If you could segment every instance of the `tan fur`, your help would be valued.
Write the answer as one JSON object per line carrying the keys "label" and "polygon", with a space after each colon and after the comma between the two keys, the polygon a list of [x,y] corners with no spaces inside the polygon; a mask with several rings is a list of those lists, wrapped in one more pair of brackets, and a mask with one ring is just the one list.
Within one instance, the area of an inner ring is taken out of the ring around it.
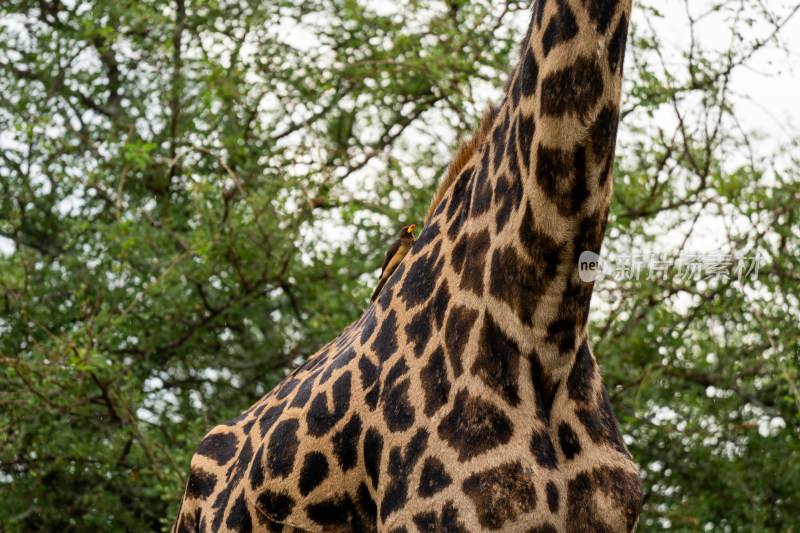
{"label": "tan fur", "polygon": [[595,4],[584,0],[535,1],[531,23],[499,113],[487,112],[477,134],[460,148],[438,191],[425,228],[386,284],[381,295],[352,326],[310,358],[241,416],[212,428],[195,453],[175,533],[210,531],[225,533],[280,531],[370,532],[483,531],[558,533],[629,533],[636,527],[642,499],[638,470],[621,436],[588,338],[588,313],[594,283],[581,281],[576,259],[582,250],[600,250],[611,200],[613,161],[622,82],[621,64],[632,0]]}
{"label": "tan fur", "polygon": [[474,131],[472,137],[468,140],[460,142],[458,147],[442,179],[425,216],[424,223],[427,226],[431,216],[440,203],[445,194],[453,182],[461,171],[475,154],[490,131],[499,112],[499,107],[490,104],[489,108],[483,113],[478,130]]}

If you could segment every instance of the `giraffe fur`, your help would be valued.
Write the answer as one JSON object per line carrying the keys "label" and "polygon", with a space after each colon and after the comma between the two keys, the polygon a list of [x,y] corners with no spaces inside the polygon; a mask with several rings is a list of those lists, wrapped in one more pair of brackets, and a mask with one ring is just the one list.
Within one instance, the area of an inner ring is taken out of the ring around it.
{"label": "giraffe fur", "polygon": [[444,191],[423,231],[375,302],[353,324],[237,418],[211,429],[195,452],[174,532],[342,531],[404,533],[436,531],[581,532],[630,532],[636,528],[643,495],[637,469],[620,433],[588,337],[588,313],[593,284],[579,280],[577,258],[583,250],[600,251],[608,215],[624,53],[632,0],[535,0],[527,32],[503,102],[486,133]]}

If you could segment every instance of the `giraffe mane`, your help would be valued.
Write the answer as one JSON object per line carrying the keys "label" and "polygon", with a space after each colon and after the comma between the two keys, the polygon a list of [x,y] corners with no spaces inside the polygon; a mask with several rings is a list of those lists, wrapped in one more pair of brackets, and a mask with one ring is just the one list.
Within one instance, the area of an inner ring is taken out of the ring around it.
{"label": "giraffe mane", "polygon": [[427,225],[432,215],[440,203],[446,192],[459,175],[461,171],[478,150],[491,129],[496,119],[499,112],[499,108],[491,103],[488,109],[483,113],[479,128],[474,131],[471,138],[460,143],[441,181],[437,191],[429,207],[424,220],[425,225]]}

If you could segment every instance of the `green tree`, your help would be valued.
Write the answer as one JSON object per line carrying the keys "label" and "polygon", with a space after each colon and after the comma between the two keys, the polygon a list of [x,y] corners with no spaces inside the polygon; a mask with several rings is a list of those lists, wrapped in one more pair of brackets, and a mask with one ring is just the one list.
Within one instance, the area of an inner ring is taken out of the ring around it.
{"label": "green tree", "polygon": [[[0,531],[164,530],[176,513],[192,451],[208,428],[241,412],[278,382],[289,369],[337,334],[365,308],[383,252],[400,226],[420,221],[455,141],[474,126],[487,101],[498,96],[527,18],[528,3],[411,1],[400,8],[348,0],[283,1],[215,0],[204,2],[5,0],[0,9],[0,389]],[[760,51],[780,44],[781,28],[797,9],[749,0],[710,2],[708,14],[687,12],[692,37],[711,19],[730,29],[730,44],[717,51],[689,41],[681,57],[667,56],[655,3],[648,0],[633,20],[612,211],[604,254],[613,265],[642,247],[676,256],[712,223],[720,227],[720,251],[762,255],[758,276],[693,283],[677,279],[603,280],[594,299],[592,338],[612,401],[642,474],[646,493],[641,530],[789,530],[800,513],[798,366],[800,229],[797,143],[758,152],[754,135],[738,126],[734,76],[758,62]]]}
{"label": "green tree", "polygon": [[653,3],[641,10],[632,31],[615,178],[615,190],[604,254],[621,269],[652,251],[656,264],[673,263],[666,277],[653,268],[638,279],[625,275],[607,278],[598,285],[591,333],[605,382],[632,453],[639,464],[645,492],[642,530],[709,531],[796,531],[800,525],[800,396],[797,389],[800,355],[800,167],[798,139],[764,139],[746,128],[741,109],[747,102],[738,85],[756,70],[775,74],[781,66],[767,63],[782,48],[781,33],[800,5],[720,1],[681,6],[679,21],[681,40],[677,45],[659,10],[670,8]]}

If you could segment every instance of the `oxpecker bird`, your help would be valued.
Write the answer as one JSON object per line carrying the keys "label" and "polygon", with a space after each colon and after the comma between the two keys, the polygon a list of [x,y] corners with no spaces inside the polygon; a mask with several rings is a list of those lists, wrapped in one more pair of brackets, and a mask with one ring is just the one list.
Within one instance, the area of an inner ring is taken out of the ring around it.
{"label": "oxpecker bird", "polygon": [[414,243],[415,239],[413,234],[414,224],[402,228],[400,232],[398,239],[392,244],[386,254],[381,273],[379,283],[372,296],[370,301],[375,301],[387,281],[397,268]]}

